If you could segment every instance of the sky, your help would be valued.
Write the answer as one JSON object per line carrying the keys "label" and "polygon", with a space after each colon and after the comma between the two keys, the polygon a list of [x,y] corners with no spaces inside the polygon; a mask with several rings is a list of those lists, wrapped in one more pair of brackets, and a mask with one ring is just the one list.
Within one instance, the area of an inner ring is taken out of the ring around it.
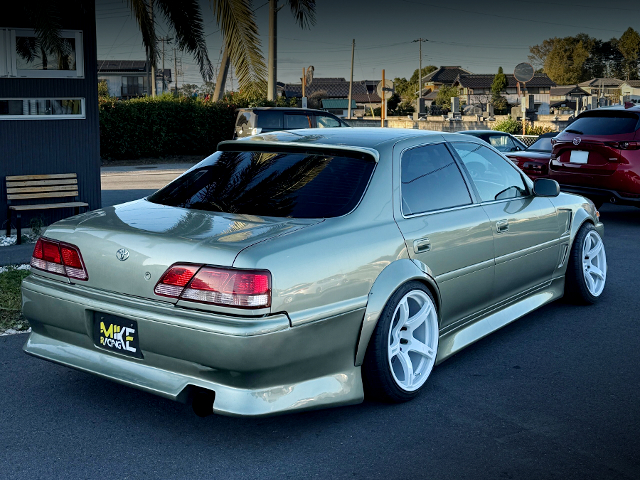
{"label": "sky", "polygon": [[[278,81],[299,83],[303,67],[313,65],[316,77],[350,77],[351,43],[355,38],[354,80],[379,80],[384,68],[386,78],[410,77],[419,64],[418,38],[428,39],[422,46],[422,65],[456,65],[475,73],[495,73],[501,65],[507,73],[512,72],[516,64],[527,61],[530,46],[538,44],[547,38],[568,36],[583,32],[600,39],[619,38],[629,26],[640,32],[639,0],[558,0],[518,2],[511,0],[480,1],[460,0],[446,2],[441,0],[316,0],[316,25],[303,31],[296,25],[288,7],[282,8],[278,15]],[[96,0],[98,59],[143,60],[145,56],[140,33],[125,0]],[[222,39],[209,0],[201,2],[210,59],[216,72],[220,62]],[[197,65],[190,55],[178,51],[179,69],[178,83],[203,83]],[[268,48],[268,8],[266,0],[253,0],[265,61]],[[172,36],[166,24],[158,17],[157,36]],[[165,57],[166,67],[173,69],[174,51],[167,48]]]}

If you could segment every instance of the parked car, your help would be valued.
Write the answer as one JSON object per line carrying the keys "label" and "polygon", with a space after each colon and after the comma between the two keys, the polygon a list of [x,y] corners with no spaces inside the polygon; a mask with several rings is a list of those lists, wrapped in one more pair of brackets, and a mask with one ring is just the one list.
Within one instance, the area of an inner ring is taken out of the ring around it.
{"label": "parked car", "polygon": [[467,131],[461,131],[457,133],[471,135],[483,140],[501,152],[512,152],[523,151],[527,149],[527,146],[522,142],[509,133],[491,130],[471,130]]}
{"label": "parked car", "polygon": [[235,130],[235,138],[241,138],[262,133],[267,133],[275,131],[312,128],[350,127],[345,122],[333,114],[320,110],[282,107],[239,108],[237,115]]}
{"label": "parked car", "polygon": [[577,116],[575,121],[556,137],[549,167],[549,177],[558,181],[563,190],[584,195],[591,199],[598,205],[604,202],[640,206],[640,105],[625,109],[621,106],[586,111]]}
{"label": "parked car", "polygon": [[540,135],[536,141],[529,147],[523,151],[506,153],[506,156],[519,166],[530,178],[534,179],[540,177],[544,177],[548,175],[548,167],[552,150],[552,138],[558,135],[558,132],[551,132]]}
{"label": "parked car", "polygon": [[416,397],[435,365],[495,330],[565,294],[580,302],[596,303],[604,289],[607,269],[602,226],[592,203],[582,197],[560,192],[555,180],[531,180],[493,148],[473,136],[416,130],[369,128],[275,132],[220,144],[218,151],[157,192],[144,199],[83,214],[52,224],[34,248],[31,274],[22,282],[23,312],[33,329],[24,348],[30,354],[178,401],[191,401],[197,414],[262,415],[357,403],[366,395],[398,402]]}

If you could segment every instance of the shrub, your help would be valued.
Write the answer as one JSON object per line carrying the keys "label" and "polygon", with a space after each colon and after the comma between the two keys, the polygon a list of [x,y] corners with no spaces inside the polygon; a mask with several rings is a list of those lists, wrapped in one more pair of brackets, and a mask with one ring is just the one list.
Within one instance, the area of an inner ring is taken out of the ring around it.
{"label": "shrub", "polygon": [[147,97],[122,101],[103,97],[99,99],[101,157],[109,159],[133,159],[143,157],[158,157],[172,155],[204,155],[215,152],[218,142],[232,138],[235,121],[235,106],[229,103],[204,101],[185,97],[175,99],[169,92],[155,98]]}
{"label": "shrub", "polygon": [[[493,125],[492,129],[512,134],[522,134],[522,123],[510,116],[506,119]],[[530,123],[525,123],[525,134],[528,135],[542,135],[541,134],[555,131],[555,129],[549,126],[541,125],[532,126]]]}

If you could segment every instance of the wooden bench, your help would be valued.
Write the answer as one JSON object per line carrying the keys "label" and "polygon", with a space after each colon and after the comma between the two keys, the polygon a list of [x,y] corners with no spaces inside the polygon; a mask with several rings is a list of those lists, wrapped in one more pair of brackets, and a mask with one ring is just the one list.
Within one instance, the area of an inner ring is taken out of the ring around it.
{"label": "wooden bench", "polygon": [[[74,208],[74,213],[79,214],[81,207],[89,207],[88,203],[77,201],[78,191],[77,175],[73,173],[67,174],[29,175],[6,176],[7,200],[7,236],[11,235],[11,221],[12,211],[16,211],[17,244],[21,244],[21,212],[27,211],[64,208]],[[57,198],[64,199],[69,197],[74,197],[76,201],[57,203],[26,204],[12,205],[12,201],[19,200],[37,200],[45,198]]]}

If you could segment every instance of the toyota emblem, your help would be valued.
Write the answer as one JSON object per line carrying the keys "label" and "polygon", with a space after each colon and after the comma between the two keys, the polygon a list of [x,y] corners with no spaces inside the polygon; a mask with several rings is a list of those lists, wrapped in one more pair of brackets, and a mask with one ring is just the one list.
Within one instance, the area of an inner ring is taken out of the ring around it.
{"label": "toyota emblem", "polygon": [[575,137],[573,140],[573,144],[575,145],[579,145],[581,141],[581,138],[579,137]]}
{"label": "toyota emblem", "polygon": [[126,261],[129,257],[129,252],[126,248],[122,248],[116,251],[116,258],[121,261]]}

